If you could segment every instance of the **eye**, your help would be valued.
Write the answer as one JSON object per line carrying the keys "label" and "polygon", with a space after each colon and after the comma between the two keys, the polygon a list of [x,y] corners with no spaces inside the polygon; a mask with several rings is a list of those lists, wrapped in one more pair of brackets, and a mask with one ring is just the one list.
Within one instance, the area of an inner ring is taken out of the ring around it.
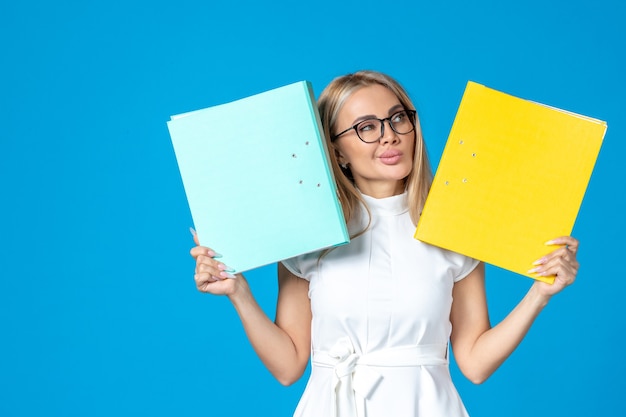
{"label": "eye", "polygon": [[407,115],[406,111],[400,111],[402,112],[395,113],[391,118],[392,122],[395,123],[400,123],[406,120],[407,116]]}
{"label": "eye", "polygon": [[360,132],[368,132],[376,129],[376,121],[366,120],[357,125],[357,130]]}

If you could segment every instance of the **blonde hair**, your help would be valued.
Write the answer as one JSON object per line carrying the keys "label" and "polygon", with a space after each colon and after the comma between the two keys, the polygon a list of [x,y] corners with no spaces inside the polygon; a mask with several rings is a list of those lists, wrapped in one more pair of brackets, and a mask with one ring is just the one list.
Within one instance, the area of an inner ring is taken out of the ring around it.
{"label": "blonde hair", "polygon": [[[367,209],[370,219],[371,216],[367,205],[356,188],[349,169],[342,169],[338,162],[332,138],[336,129],[336,123],[338,115],[347,99],[355,92],[361,88],[373,85],[381,85],[387,88],[397,96],[403,107],[407,110],[415,109],[408,95],[404,89],[396,80],[385,74],[374,71],[361,71],[335,78],[322,92],[318,100],[318,107],[330,155],[331,165],[337,182],[339,198],[342,204],[344,215],[348,223],[355,215],[361,203]],[[413,167],[410,173],[404,181],[408,197],[409,211],[412,221],[416,226],[432,181],[432,173],[428,159],[426,149],[422,135],[418,116],[416,114],[415,129],[415,141]]]}

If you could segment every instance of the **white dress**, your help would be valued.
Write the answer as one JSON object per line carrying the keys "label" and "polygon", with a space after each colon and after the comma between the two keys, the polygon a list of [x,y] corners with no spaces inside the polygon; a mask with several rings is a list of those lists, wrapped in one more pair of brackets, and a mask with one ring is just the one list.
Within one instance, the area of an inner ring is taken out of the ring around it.
{"label": "white dress", "polygon": [[[469,274],[479,264],[476,260],[422,243],[413,237],[415,229],[408,212],[407,198],[405,194],[379,200],[363,195],[371,211],[372,221],[368,231],[354,239],[347,245],[333,249],[319,260],[320,253],[303,255],[282,262],[292,273],[310,281],[309,295],[312,309],[312,349],[310,378],[293,417],[440,417],[459,417],[468,415],[451,380],[448,364],[448,344],[451,328],[449,320],[454,283]],[[359,217],[348,226],[352,234],[367,223],[367,213],[362,209]]]}

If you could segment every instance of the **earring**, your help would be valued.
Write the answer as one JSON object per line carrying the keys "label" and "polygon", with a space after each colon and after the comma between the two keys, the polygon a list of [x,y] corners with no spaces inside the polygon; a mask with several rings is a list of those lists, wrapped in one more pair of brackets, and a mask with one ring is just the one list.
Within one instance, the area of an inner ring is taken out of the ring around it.
{"label": "earring", "polygon": [[345,170],[346,168],[347,170],[347,164],[343,163],[345,164],[340,164],[341,168]]}

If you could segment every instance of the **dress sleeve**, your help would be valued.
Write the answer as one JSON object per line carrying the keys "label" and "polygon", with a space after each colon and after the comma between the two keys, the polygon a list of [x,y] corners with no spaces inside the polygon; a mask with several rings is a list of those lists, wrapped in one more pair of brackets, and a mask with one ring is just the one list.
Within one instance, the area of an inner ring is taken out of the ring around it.
{"label": "dress sleeve", "polygon": [[463,255],[459,253],[443,249],[440,249],[447,266],[447,275],[452,278],[455,283],[463,279],[471,273],[478,265],[480,261],[470,257]]}
{"label": "dress sleeve", "polygon": [[281,261],[281,262],[285,267],[288,270],[293,274],[300,278],[306,279],[305,278],[301,270],[299,259],[301,257],[297,256],[292,258],[291,258]]}
{"label": "dress sleeve", "polygon": [[312,252],[281,261],[282,264],[292,273],[298,277],[310,281],[312,276],[316,272],[319,265],[320,256],[322,252]]}
{"label": "dress sleeve", "polygon": [[471,273],[478,265],[480,261],[460,254],[454,254],[459,257],[459,267],[455,275],[454,282],[457,282],[461,280]]}

